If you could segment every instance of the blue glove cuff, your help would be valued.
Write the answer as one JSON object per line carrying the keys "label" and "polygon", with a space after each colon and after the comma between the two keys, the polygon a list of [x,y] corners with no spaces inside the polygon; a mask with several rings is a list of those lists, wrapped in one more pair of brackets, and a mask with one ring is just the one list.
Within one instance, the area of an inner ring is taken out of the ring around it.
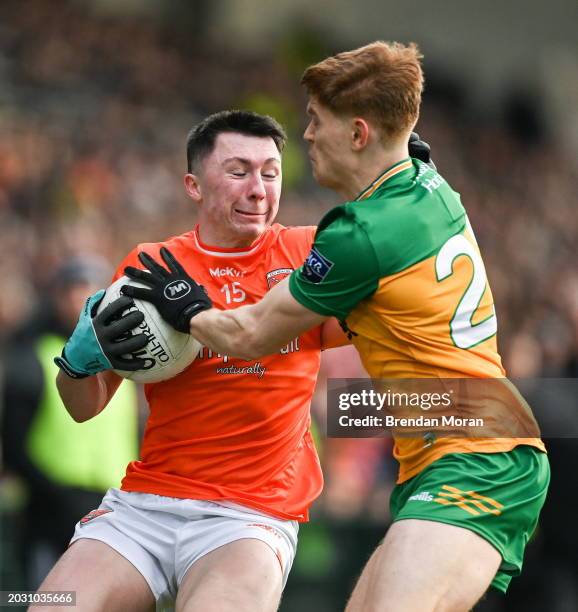
{"label": "blue glove cuff", "polygon": [[66,343],[61,356],[54,359],[55,363],[68,375],[74,378],[82,378],[112,368],[111,363],[104,353],[93,327],[92,314],[105,295],[105,290],[100,290],[88,298],[82,311],[75,329]]}
{"label": "blue glove cuff", "polygon": [[75,379],[79,379],[88,377],[90,375],[87,373],[75,371],[68,362],[63,348],[61,356],[54,358],[54,362],[65,374],[71,378]]}

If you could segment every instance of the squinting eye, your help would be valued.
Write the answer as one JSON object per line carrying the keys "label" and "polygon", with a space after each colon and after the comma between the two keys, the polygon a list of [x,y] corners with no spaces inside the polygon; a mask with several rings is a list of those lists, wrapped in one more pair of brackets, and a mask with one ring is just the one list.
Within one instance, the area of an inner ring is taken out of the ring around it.
{"label": "squinting eye", "polygon": [[235,171],[231,172],[232,175],[238,177],[243,177],[247,174],[245,172],[241,171]]}
{"label": "squinting eye", "polygon": [[267,179],[272,180],[276,179],[278,175],[276,174],[263,174],[262,176]]}

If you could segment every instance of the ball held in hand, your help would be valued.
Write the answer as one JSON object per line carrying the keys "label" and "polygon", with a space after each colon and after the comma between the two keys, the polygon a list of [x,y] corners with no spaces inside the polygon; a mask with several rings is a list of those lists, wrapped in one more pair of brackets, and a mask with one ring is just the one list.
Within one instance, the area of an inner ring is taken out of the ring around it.
{"label": "ball held in hand", "polygon": [[[126,334],[145,334],[149,340],[145,347],[125,357],[143,359],[145,364],[143,368],[135,371],[115,370],[117,374],[124,378],[143,383],[153,383],[162,381],[173,377],[185,370],[195,359],[201,348],[201,344],[189,334],[178,332],[162,318],[155,307],[149,302],[135,298],[132,305],[126,311],[140,311],[144,317],[139,326]],[[127,285],[138,287],[144,287],[144,285],[123,275],[107,289],[104,297],[98,308],[99,313],[113,301],[122,296],[121,287]]]}

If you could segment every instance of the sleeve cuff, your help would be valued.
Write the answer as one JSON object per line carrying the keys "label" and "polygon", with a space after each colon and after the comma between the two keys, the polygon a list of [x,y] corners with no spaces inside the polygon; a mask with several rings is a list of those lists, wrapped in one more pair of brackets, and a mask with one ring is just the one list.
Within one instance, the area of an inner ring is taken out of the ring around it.
{"label": "sleeve cuff", "polygon": [[335,317],[339,319],[345,319],[348,315],[348,313],[324,306],[309,296],[303,293],[300,286],[300,281],[295,277],[301,272],[298,268],[290,277],[289,282],[289,290],[294,299],[303,306],[316,313],[325,316]]}

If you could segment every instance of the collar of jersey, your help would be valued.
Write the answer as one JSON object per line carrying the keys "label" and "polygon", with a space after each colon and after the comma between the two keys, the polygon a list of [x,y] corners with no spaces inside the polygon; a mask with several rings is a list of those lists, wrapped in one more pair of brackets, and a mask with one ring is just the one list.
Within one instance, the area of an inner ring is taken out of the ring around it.
{"label": "collar of jersey", "polygon": [[193,233],[196,248],[206,254],[218,257],[241,257],[253,255],[259,250],[262,245],[269,230],[268,227],[249,247],[231,248],[226,248],[206,245],[201,242],[199,235],[199,226],[197,225]]}
{"label": "collar of jersey", "polygon": [[395,164],[387,169],[381,174],[364,190],[360,194],[355,201],[363,200],[369,198],[376,190],[384,185],[388,181],[400,173],[413,167],[413,162],[409,157]]}

